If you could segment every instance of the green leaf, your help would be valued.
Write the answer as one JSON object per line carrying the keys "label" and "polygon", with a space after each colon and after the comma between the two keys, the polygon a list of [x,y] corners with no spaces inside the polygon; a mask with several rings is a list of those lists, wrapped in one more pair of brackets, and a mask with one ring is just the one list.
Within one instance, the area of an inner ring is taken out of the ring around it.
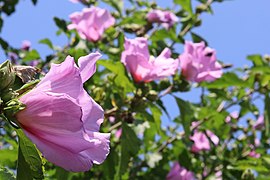
{"label": "green leaf", "polygon": [[252,169],[258,172],[269,172],[268,168],[266,168],[263,164],[262,159],[250,158],[249,159],[243,160],[238,160],[231,169],[239,170],[243,170],[244,171],[248,169]]}
{"label": "green leaf", "polygon": [[0,32],[1,32],[3,24],[3,20],[1,16],[0,18]]}
{"label": "green leaf", "polygon": [[1,149],[0,152],[1,156],[0,157],[0,165],[8,165],[9,167],[13,165],[17,159],[17,155],[18,153],[17,149],[13,148],[15,149]]}
{"label": "green leaf", "polygon": [[125,69],[122,63],[118,62],[114,62],[106,60],[101,60],[97,61],[97,63],[103,66],[112,72],[115,73],[116,76],[115,81],[116,84],[123,88],[125,93],[128,92],[132,92],[135,88],[134,86],[127,77],[125,73]]}
{"label": "green leaf", "polygon": [[116,9],[119,13],[121,16],[123,8],[124,4],[123,0],[102,0],[107,3]]}
{"label": "green leaf", "polygon": [[50,49],[53,49],[53,45],[51,41],[47,38],[40,40],[39,43],[47,45]]}
{"label": "green leaf", "polygon": [[178,36],[177,38],[177,34],[174,32],[176,31],[171,28],[170,30],[161,29],[154,32],[152,36],[151,35],[151,40],[155,42],[157,41],[164,40],[167,38],[168,38],[175,42],[181,42],[181,40]]}
{"label": "green leaf", "polygon": [[192,165],[192,163],[190,155],[188,151],[186,151],[188,150],[184,148],[180,154],[178,158],[178,161],[181,165],[182,166],[189,170],[191,169]]}
{"label": "green leaf", "polygon": [[189,14],[193,14],[192,9],[191,0],[174,0],[174,3],[181,5],[182,9],[183,9],[189,13]]}
{"label": "green leaf", "polygon": [[191,103],[183,100],[175,96],[174,96],[179,108],[181,121],[182,125],[183,125],[186,137],[189,137],[190,135],[190,127],[194,117],[194,111],[193,107]]}
{"label": "green leaf", "polygon": [[67,32],[67,24],[65,20],[55,17],[54,18],[55,24],[57,25],[59,29],[64,30],[62,31]]}
{"label": "green leaf", "polygon": [[157,131],[158,131],[159,134],[161,130],[161,117],[162,113],[160,109],[156,106],[154,104],[150,104],[150,105],[149,107],[152,113],[152,115],[154,119]]}
{"label": "green leaf", "polygon": [[6,42],[8,41],[3,40],[5,39],[0,38],[0,44],[2,48],[2,49],[7,50],[9,46],[10,45]]}
{"label": "green leaf", "polygon": [[[0,179],[3,180],[15,180],[15,176],[13,172],[3,167],[0,167]],[[1,155],[2,157],[2,154]]]}
{"label": "green leaf", "polygon": [[102,165],[102,167],[105,179],[109,180],[113,179],[116,173],[116,167],[117,169],[116,165],[117,165],[119,161],[118,156],[119,158],[118,153],[119,151],[116,152],[114,148],[112,147],[111,146],[110,152],[108,156]]}
{"label": "green leaf", "polygon": [[36,60],[40,58],[39,52],[38,54],[37,50],[32,50],[26,53],[24,58],[23,59],[24,62],[34,60]]}
{"label": "green leaf", "polygon": [[254,54],[256,55],[251,55],[247,56],[247,59],[251,61],[252,61],[254,66],[260,66],[264,65],[262,56],[258,54]]}
{"label": "green leaf", "polygon": [[191,34],[193,42],[198,43],[203,42],[201,41],[205,42],[206,46],[208,46],[208,44],[206,40],[197,34],[192,32],[191,33]]}
{"label": "green leaf", "polygon": [[16,130],[19,138],[19,148],[18,161],[17,174],[17,178],[18,180],[23,179],[21,180],[28,179],[42,179],[44,178],[43,171],[43,167],[42,160],[38,151],[33,143],[26,137],[22,131],[21,129]]}
{"label": "green leaf", "polygon": [[129,127],[124,121],[122,124],[121,147],[121,149],[120,164],[118,168],[117,176],[119,177],[125,173],[128,167],[129,161],[130,163],[130,158],[133,157],[137,156],[138,150],[139,152],[140,142],[137,136],[131,127]]}
{"label": "green leaf", "polygon": [[132,16],[124,17],[120,23],[119,22],[119,26],[128,25],[134,24],[143,26],[143,25],[147,24],[147,22],[144,17],[145,17],[145,14],[141,12],[137,11],[139,12],[135,12]]}
{"label": "green leaf", "polygon": [[34,5],[36,5],[38,0],[31,0]]}
{"label": "green leaf", "polygon": [[236,74],[231,72],[226,72],[228,73],[224,73],[220,79],[214,80],[216,81],[209,83],[211,82],[204,82],[200,84],[204,87],[211,88],[213,88],[220,89],[229,87],[230,86],[235,86],[248,87],[249,85],[249,83],[245,81],[244,80],[239,78]]}
{"label": "green leaf", "polygon": [[71,173],[60,167],[56,167],[56,171],[55,176],[57,180],[63,180],[61,179],[65,180],[69,179],[69,176]]}

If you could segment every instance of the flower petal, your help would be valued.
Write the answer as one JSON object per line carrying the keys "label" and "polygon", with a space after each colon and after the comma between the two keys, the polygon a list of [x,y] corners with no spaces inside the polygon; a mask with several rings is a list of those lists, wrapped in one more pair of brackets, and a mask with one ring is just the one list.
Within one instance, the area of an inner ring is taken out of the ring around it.
{"label": "flower petal", "polygon": [[96,65],[95,65],[97,60],[101,57],[101,54],[98,52],[94,53],[92,53],[86,56],[81,57],[78,59],[78,63],[81,77],[83,82],[87,81],[95,72],[96,70]]}
{"label": "flower petal", "polygon": [[[81,121],[82,113],[81,108],[74,99],[64,94],[42,93],[38,94],[24,95],[20,100],[25,104],[27,104],[27,108],[17,114],[17,118],[23,129],[25,131],[30,135],[29,137],[35,144],[39,143],[32,140],[34,136],[40,139],[46,139],[46,141],[68,150],[72,152],[79,152],[89,147],[83,135],[83,122]],[[44,152],[41,148],[40,151]]]}

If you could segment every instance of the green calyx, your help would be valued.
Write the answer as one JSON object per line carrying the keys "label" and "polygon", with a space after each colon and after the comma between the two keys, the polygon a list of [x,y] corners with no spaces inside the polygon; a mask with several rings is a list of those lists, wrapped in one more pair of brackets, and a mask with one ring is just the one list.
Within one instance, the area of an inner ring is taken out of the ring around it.
{"label": "green calyx", "polygon": [[14,83],[15,81],[15,77],[16,75],[12,65],[10,62],[11,61],[5,61],[4,63],[0,64],[0,95],[2,98],[3,94],[7,93]]}
{"label": "green calyx", "polygon": [[6,103],[6,107],[4,108],[3,109],[3,113],[6,119],[12,126],[16,128],[20,128],[20,126],[17,120],[16,119],[15,115],[20,111],[22,111],[26,106],[21,102],[17,99],[13,99],[11,100]]}

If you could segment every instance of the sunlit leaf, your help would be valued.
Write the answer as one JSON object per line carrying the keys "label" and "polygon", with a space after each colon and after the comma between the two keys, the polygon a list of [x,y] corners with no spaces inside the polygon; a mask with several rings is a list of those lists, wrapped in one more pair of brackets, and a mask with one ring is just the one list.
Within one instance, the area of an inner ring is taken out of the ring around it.
{"label": "sunlit leaf", "polygon": [[21,129],[16,130],[19,138],[19,149],[18,160],[17,175],[17,179],[42,179],[44,178],[43,171],[43,166],[41,157],[34,144],[26,137],[22,131]]}

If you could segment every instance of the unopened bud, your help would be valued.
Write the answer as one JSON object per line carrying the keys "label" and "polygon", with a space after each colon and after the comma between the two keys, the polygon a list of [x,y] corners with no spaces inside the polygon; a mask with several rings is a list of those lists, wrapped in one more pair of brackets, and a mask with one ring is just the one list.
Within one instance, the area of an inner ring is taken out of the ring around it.
{"label": "unopened bud", "polygon": [[15,78],[15,73],[11,63],[9,62],[11,61],[5,61],[4,63],[0,64],[0,95],[8,91],[9,88],[14,84]]}

